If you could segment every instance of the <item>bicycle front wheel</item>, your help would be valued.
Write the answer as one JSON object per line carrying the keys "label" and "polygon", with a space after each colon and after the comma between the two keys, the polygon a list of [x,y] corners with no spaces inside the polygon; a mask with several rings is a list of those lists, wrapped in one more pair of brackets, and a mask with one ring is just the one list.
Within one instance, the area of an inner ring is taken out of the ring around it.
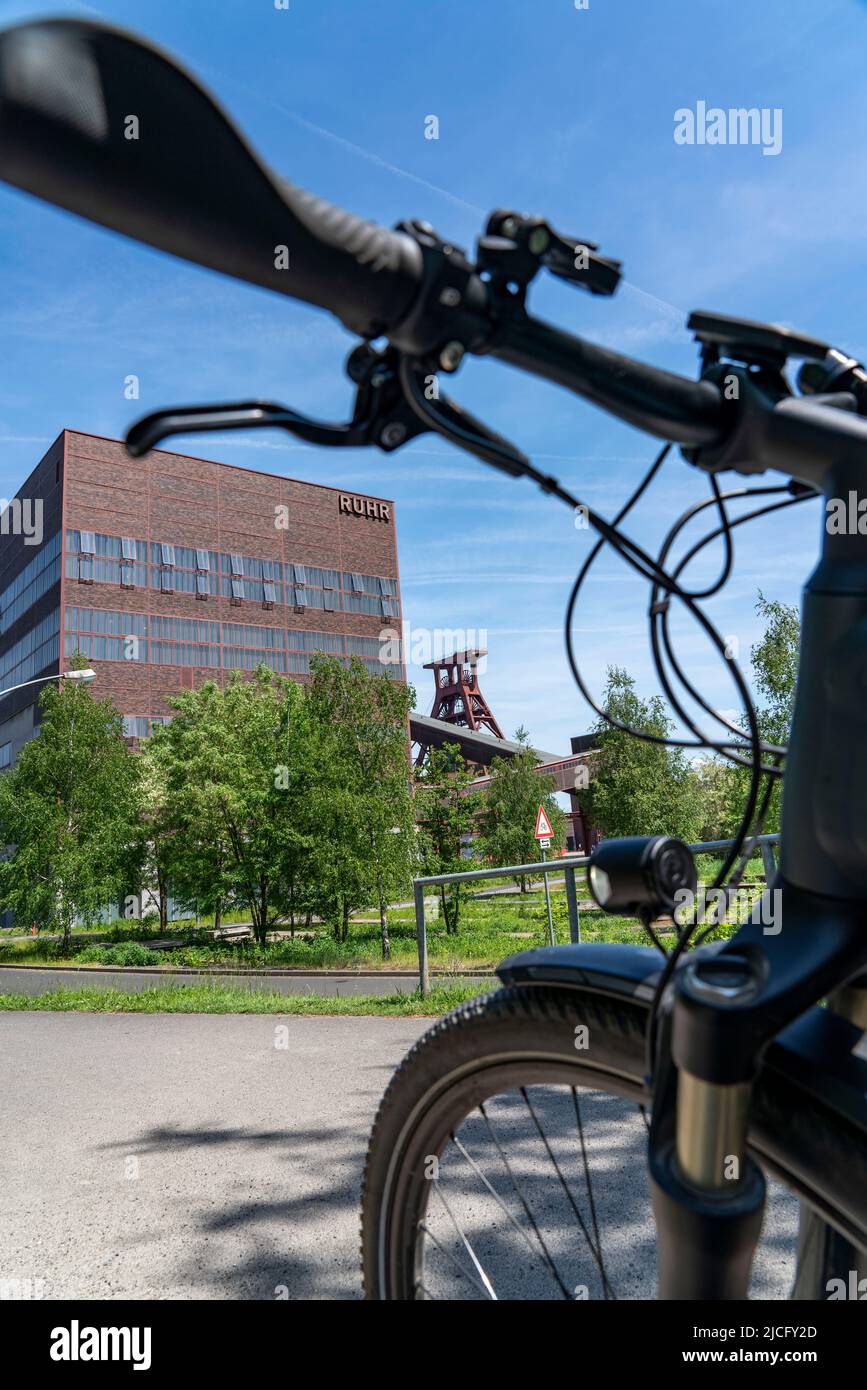
{"label": "bicycle front wheel", "polygon": [[[466,1004],[438,1022],[414,1047],[394,1076],[381,1104],[369,1146],[362,1199],[362,1259],[366,1299],[653,1299],[656,1294],[655,1233],[647,1178],[643,1070],[647,1008],[637,1002],[575,989],[541,986],[506,988]],[[799,1113],[799,1159],[789,1170],[779,1150],[774,1155],[765,1224],[754,1268],[752,1298],[786,1298],[795,1282],[801,1201],[810,1197],[803,1173],[828,1156],[828,1116],[809,1115],[806,1102]],[[791,1113],[792,1096],[771,1094],[760,1084],[754,1101],[760,1127]],[[814,1154],[802,1153],[805,1133],[813,1136]],[[805,1296],[828,1296],[812,1289]]]}

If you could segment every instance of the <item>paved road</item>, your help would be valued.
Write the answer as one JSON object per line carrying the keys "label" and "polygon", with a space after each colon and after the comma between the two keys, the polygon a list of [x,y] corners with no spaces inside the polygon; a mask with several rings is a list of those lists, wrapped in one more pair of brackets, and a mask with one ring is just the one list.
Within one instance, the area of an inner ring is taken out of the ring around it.
{"label": "paved road", "polygon": [[[2,1087],[0,1102],[0,1278],[45,1279],[45,1297],[271,1299],[282,1284],[293,1298],[355,1298],[361,1293],[358,1266],[358,1194],[364,1150],[376,1106],[393,1068],[430,1020],[208,1015],[160,1016],[18,1013],[0,1015]],[[275,1026],[288,1029],[288,1049],[275,1049]]]}
{"label": "paved road", "polygon": [[[47,1298],[274,1299],[283,1288],[291,1299],[358,1298],[358,1191],[367,1136],[380,1095],[395,1064],[429,1024],[427,1020],[214,1015],[104,1015],[0,1012],[0,1191],[0,1279],[43,1279]],[[635,1108],[608,1097],[587,1097],[584,1110],[609,1271],[622,1295],[646,1298],[653,1290],[654,1246],[644,1185],[646,1135]],[[757,1268],[756,1296],[785,1297],[798,1214],[795,1199],[776,1191],[769,1204],[765,1242]],[[537,1139],[516,1129],[509,1150],[539,1188],[539,1210],[550,1205],[551,1183]],[[452,1197],[471,1219],[481,1208],[467,1169],[459,1169]],[[558,1249],[576,1245],[569,1214],[546,1227]],[[524,1245],[517,1243],[506,1264],[521,1285],[529,1269]],[[571,1119],[565,1117],[560,1151],[577,1158]],[[466,1141],[480,1157],[483,1135],[471,1132]],[[495,1126],[510,1126],[506,1100]],[[288,1047],[274,1047],[283,1026]]]}

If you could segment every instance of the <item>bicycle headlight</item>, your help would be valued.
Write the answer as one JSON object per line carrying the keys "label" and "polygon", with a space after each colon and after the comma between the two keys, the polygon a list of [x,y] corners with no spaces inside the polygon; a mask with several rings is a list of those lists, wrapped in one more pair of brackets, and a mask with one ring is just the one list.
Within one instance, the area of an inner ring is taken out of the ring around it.
{"label": "bicycle headlight", "polygon": [[654,917],[670,913],[684,900],[676,895],[686,891],[694,895],[697,887],[697,876],[692,853],[684,842],[675,838],[661,835],[650,837],[630,837],[603,841],[593,851],[588,869],[588,884],[594,900],[606,912],[624,915],[649,914]]}

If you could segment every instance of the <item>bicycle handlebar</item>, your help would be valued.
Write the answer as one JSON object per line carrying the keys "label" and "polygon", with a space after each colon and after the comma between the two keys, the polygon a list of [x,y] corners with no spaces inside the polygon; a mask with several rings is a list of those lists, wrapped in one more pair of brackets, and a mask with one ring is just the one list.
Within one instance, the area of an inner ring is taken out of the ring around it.
{"label": "bicycle handlebar", "polygon": [[693,381],[600,347],[526,315],[513,321],[505,329],[502,342],[492,348],[493,355],[514,366],[564,386],[616,416],[650,434],[683,446],[700,447],[718,443],[724,434],[722,397],[718,388],[709,381]]}

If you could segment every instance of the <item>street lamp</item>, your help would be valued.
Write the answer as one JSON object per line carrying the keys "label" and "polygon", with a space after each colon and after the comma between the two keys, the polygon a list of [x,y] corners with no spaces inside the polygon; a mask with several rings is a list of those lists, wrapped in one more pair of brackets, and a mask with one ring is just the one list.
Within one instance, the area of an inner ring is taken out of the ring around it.
{"label": "street lamp", "polygon": [[96,672],[88,667],[84,669],[58,673],[37,678],[0,690],[0,699],[16,690],[47,681],[66,679],[80,681],[84,683],[90,683],[96,678]]}

